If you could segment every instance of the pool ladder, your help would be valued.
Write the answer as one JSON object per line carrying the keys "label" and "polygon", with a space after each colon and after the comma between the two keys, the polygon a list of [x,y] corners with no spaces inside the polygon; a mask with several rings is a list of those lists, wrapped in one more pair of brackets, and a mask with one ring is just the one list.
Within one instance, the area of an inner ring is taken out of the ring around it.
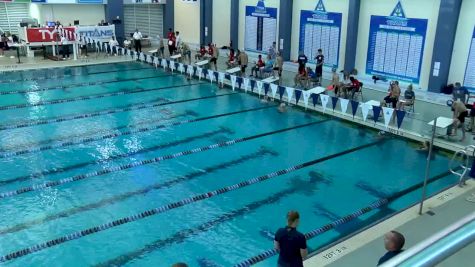
{"label": "pool ladder", "polygon": [[[449,164],[449,171],[453,174],[459,177],[459,186],[461,187],[465,185],[466,185],[466,179],[468,174],[471,170],[470,159],[474,159],[475,157],[475,145],[470,145],[461,150],[457,151],[452,157]],[[454,162],[461,156],[462,160],[462,161],[459,166],[454,166]]]}

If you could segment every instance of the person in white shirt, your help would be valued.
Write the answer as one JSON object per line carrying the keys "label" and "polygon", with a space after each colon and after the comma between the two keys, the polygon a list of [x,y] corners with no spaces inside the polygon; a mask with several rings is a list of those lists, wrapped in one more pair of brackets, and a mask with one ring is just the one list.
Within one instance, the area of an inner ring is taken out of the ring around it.
{"label": "person in white shirt", "polygon": [[118,53],[114,50],[116,50],[118,45],[119,45],[118,41],[116,40],[114,36],[112,36],[110,42],[109,40],[109,44],[112,54],[113,52],[116,56],[117,54]]}
{"label": "person in white shirt", "polygon": [[130,49],[131,41],[127,39],[126,40],[125,38],[123,45],[124,43],[124,47],[128,49],[129,47]]}
{"label": "person in white shirt", "polygon": [[141,39],[143,38],[141,32],[140,33],[138,29],[136,29],[135,33],[133,35],[134,43],[136,52],[138,53],[142,52],[141,47]]}
{"label": "person in white shirt", "polygon": [[68,60],[70,56],[69,46],[67,38],[65,36],[61,36],[60,43],[61,45],[62,59],[65,60],[67,56]]}
{"label": "person in white shirt", "polygon": [[181,46],[181,38],[179,34],[181,34],[177,31],[176,30],[176,34],[175,39],[176,37],[175,46],[176,48],[180,48]]}

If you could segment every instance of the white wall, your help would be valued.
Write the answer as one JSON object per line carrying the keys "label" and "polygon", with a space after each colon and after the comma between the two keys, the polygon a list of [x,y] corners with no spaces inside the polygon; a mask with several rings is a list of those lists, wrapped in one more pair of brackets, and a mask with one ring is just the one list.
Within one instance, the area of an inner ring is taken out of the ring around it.
{"label": "white wall", "polygon": [[231,0],[220,0],[216,1],[213,1],[213,16],[212,29],[213,43],[216,43],[218,47],[224,46],[224,45],[228,46],[230,41],[230,32],[231,24],[230,26],[231,6]]}
{"label": "white wall", "polygon": [[[433,48],[440,4],[440,0],[401,0],[405,13],[406,17],[411,18],[415,18],[428,19],[428,26],[425,43],[419,88],[427,91],[429,77],[431,70],[431,64]],[[359,25],[356,63],[356,67],[360,75],[365,75],[369,34],[370,20],[371,15],[389,16],[397,3],[397,0],[365,0],[361,2]]]}
{"label": "white wall", "polygon": [[60,21],[64,25],[74,24],[74,20],[79,20],[81,25],[97,25],[100,21],[105,19],[105,6],[101,4],[75,5],[69,4],[30,4],[30,15],[34,18],[38,19],[40,24],[45,24],[46,21]]}
{"label": "white wall", "polygon": [[[327,12],[342,13],[342,19],[340,43],[339,64],[339,68],[343,68],[344,64],[347,31],[347,27],[349,6],[349,0],[324,0],[323,2],[325,6]],[[318,1],[312,1],[307,0],[303,1],[294,1],[294,4],[292,18],[292,33],[291,38],[292,42],[291,51],[291,59],[294,60],[298,57],[299,49],[300,27],[300,16],[301,10],[314,10]]]}
{"label": "white wall", "polygon": [[[245,12],[246,6],[256,6],[256,5],[258,1],[256,0],[240,0],[239,3],[239,37],[238,35],[239,41],[239,46],[238,48],[243,50],[244,49],[245,27]],[[266,7],[278,8],[277,9],[277,20],[276,41],[277,41],[279,34],[279,14],[280,0],[266,0],[265,3]],[[295,1],[294,2],[294,3],[298,1],[309,1],[311,0],[299,0]],[[222,0],[217,0],[220,1]]]}
{"label": "white wall", "polygon": [[463,0],[457,28],[449,75],[449,83],[462,82],[464,81],[466,66],[468,59],[472,37],[473,31],[474,31],[475,19],[473,12],[475,9],[475,1],[471,0]]}
{"label": "white wall", "polygon": [[[183,41],[196,45],[200,43],[200,3],[192,4],[188,4],[181,1],[174,1],[174,19],[175,31],[179,31],[181,37]],[[169,29],[165,29],[166,33]]]}

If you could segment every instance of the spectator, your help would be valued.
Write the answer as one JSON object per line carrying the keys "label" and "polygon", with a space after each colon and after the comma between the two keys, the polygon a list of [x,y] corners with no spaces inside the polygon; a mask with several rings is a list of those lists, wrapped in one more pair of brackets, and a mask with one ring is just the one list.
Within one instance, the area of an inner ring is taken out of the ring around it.
{"label": "spectator", "polygon": [[359,91],[360,89],[360,83],[357,79],[352,76],[351,75],[349,79],[350,81],[350,85],[347,89],[347,93],[349,90],[351,93],[351,99],[355,99],[354,98],[355,93]]}
{"label": "spectator", "polygon": [[269,55],[267,56],[267,60],[264,66],[260,68],[260,77],[263,77],[263,74],[266,73],[270,73],[274,74],[274,64],[275,60]]}
{"label": "spectator", "polygon": [[69,46],[67,38],[65,36],[61,35],[60,40],[62,56],[63,61],[64,60],[69,59],[70,55]]}
{"label": "spectator", "polygon": [[297,61],[299,65],[298,68],[299,70],[303,68],[304,70],[306,67],[306,63],[308,62],[308,58],[307,57],[302,50],[301,52],[300,50],[298,59]]}
{"label": "spectator", "polygon": [[[274,66],[274,70],[278,72],[278,77],[281,78],[283,69],[283,58],[280,51],[278,52],[276,57]],[[281,82],[280,80],[279,82]]]}
{"label": "spectator", "polygon": [[181,54],[182,54],[184,59],[188,58],[188,64],[191,64],[191,51],[187,43],[183,42],[181,44]]}
{"label": "spectator", "polygon": [[265,66],[264,61],[262,59],[262,55],[258,55],[258,60],[255,65],[251,70],[251,76],[249,77],[254,77],[254,72],[255,74],[256,78],[257,76],[257,74],[260,69],[260,68]]}
{"label": "spectator", "polygon": [[127,39],[125,39],[123,45],[125,46],[123,47],[129,49],[131,45],[131,41]]}
{"label": "spectator", "polygon": [[141,33],[137,28],[133,35],[135,49],[137,53],[138,53],[142,52],[141,47],[141,41],[143,37]]}
{"label": "spectator", "polygon": [[272,42],[274,43],[269,47],[268,51],[268,55],[269,55],[271,59],[275,59],[276,57],[276,42]]}
{"label": "spectator", "polygon": [[175,40],[175,44],[176,48],[182,47],[181,46],[181,37],[179,31],[176,31]]}
{"label": "spectator", "polygon": [[458,127],[461,126],[462,132],[462,137],[459,141],[464,141],[465,137],[465,126],[464,128],[465,119],[468,115],[468,110],[465,105],[461,100],[455,100],[452,105],[453,117],[454,121],[453,123],[451,136],[456,136],[457,134]]}
{"label": "spectator", "polygon": [[235,56],[235,52],[233,48],[232,49],[231,47],[230,52],[228,56],[228,61],[226,63],[228,68],[231,68],[235,66],[236,65]]}
{"label": "spectator", "polygon": [[305,88],[305,84],[308,80],[308,72],[306,68],[301,68],[303,69],[299,69],[299,71],[294,78],[294,87],[296,88],[300,87]]}
{"label": "spectator", "polygon": [[278,230],[275,235],[274,242],[275,249],[279,252],[278,266],[282,266],[303,267],[303,260],[308,254],[306,241],[305,236],[296,229],[299,223],[299,213],[296,211],[290,211],[287,215],[287,226]]}
{"label": "spectator", "polygon": [[0,37],[0,57],[4,57],[4,50],[8,49],[7,48],[7,39],[5,35],[6,34],[2,34]]}
{"label": "spectator", "polygon": [[456,82],[453,91],[453,96],[454,100],[461,100],[466,105],[470,96],[469,92],[466,87],[462,86],[461,85],[459,82]]}
{"label": "spectator", "polygon": [[175,55],[174,54],[176,50],[176,40],[175,33],[173,32],[171,32],[170,36],[169,34],[168,42],[169,56]]}
{"label": "spectator", "polygon": [[219,51],[216,45],[210,44],[211,52],[211,56],[210,63],[214,65],[214,68],[216,72],[217,70],[217,62],[219,55]]}
{"label": "spectator", "polygon": [[201,44],[200,49],[196,55],[195,56],[195,60],[201,60],[205,57],[206,53],[206,48],[202,45]]}
{"label": "spectator", "polygon": [[404,93],[404,102],[400,102],[399,110],[400,109],[404,109],[405,106],[409,106],[414,105],[415,99],[415,94],[413,90],[413,86],[414,85],[410,84]]}
{"label": "spectator", "polygon": [[385,248],[388,252],[380,258],[378,262],[378,266],[389,260],[400,253],[403,252],[403,248],[405,243],[405,239],[403,235],[400,233],[396,231],[389,231],[384,237],[384,242]]}
{"label": "spectator", "polygon": [[393,108],[396,108],[399,101],[401,90],[400,90],[398,81],[393,81],[392,83],[391,81],[390,87],[388,91],[389,93],[384,99],[381,103],[381,106],[387,106],[387,104],[391,103]]}
{"label": "spectator", "polygon": [[339,96],[340,91],[339,93],[340,81],[339,76],[336,71],[336,68],[333,68],[332,71],[332,81],[331,85],[333,88],[335,96]]}
{"label": "spectator", "polygon": [[241,69],[241,73],[245,78],[246,72],[246,71],[248,63],[248,56],[246,52],[244,51],[242,51],[239,55],[238,60],[240,63]]}
{"label": "spectator", "polygon": [[322,50],[323,49],[318,49],[318,54],[315,58],[316,62],[316,69],[315,71],[317,75],[319,85],[321,85],[323,69],[324,61],[324,56]]}
{"label": "spectator", "polygon": [[112,36],[110,42],[109,40],[109,45],[111,50],[111,54],[117,55],[117,54],[116,50],[118,45],[119,45],[118,41],[116,40],[114,36]]}

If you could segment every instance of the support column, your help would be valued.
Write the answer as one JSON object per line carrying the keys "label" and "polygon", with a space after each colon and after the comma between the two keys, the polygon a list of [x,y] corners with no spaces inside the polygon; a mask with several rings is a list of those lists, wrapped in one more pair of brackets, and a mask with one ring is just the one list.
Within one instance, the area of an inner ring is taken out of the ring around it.
{"label": "support column", "polygon": [[[440,90],[443,86],[447,85],[455,38],[460,11],[462,3],[462,0],[441,0],[440,5],[437,27],[434,43],[432,59],[428,86],[428,90],[434,92],[440,92]],[[438,75],[434,77],[434,69],[438,69]]]}
{"label": "support column", "polygon": [[212,36],[212,31],[213,9],[212,0],[201,0],[200,3],[200,43],[203,44],[207,44],[212,42],[213,41]]}
{"label": "support column", "polygon": [[115,31],[117,40],[118,40],[121,44],[125,37],[124,34],[124,7],[123,0],[108,0],[107,4],[105,6],[105,14],[106,18],[105,18],[108,23],[112,24],[114,20],[117,20],[117,16],[121,22],[115,24]]}
{"label": "support column", "polygon": [[281,0],[279,10],[279,39],[277,43],[278,50],[281,51],[284,61],[290,60],[291,48],[291,38],[292,22],[293,4],[294,0]]}
{"label": "support column", "polygon": [[[239,37],[239,0],[231,0],[230,27],[230,39],[232,43],[233,48],[238,49],[239,47],[238,39]],[[240,48],[244,50],[244,47]]]}
{"label": "support column", "polygon": [[167,1],[164,7],[163,27],[163,38],[167,38],[168,29],[170,29],[170,28],[174,30],[174,0],[167,0]]}
{"label": "support column", "polygon": [[[358,29],[360,10],[360,6],[361,0],[350,0],[349,3],[348,19],[347,26],[347,33],[345,49],[345,59],[343,69],[347,71],[352,71],[355,67],[356,56],[358,33]],[[363,70],[359,70],[360,73],[363,73]]]}

